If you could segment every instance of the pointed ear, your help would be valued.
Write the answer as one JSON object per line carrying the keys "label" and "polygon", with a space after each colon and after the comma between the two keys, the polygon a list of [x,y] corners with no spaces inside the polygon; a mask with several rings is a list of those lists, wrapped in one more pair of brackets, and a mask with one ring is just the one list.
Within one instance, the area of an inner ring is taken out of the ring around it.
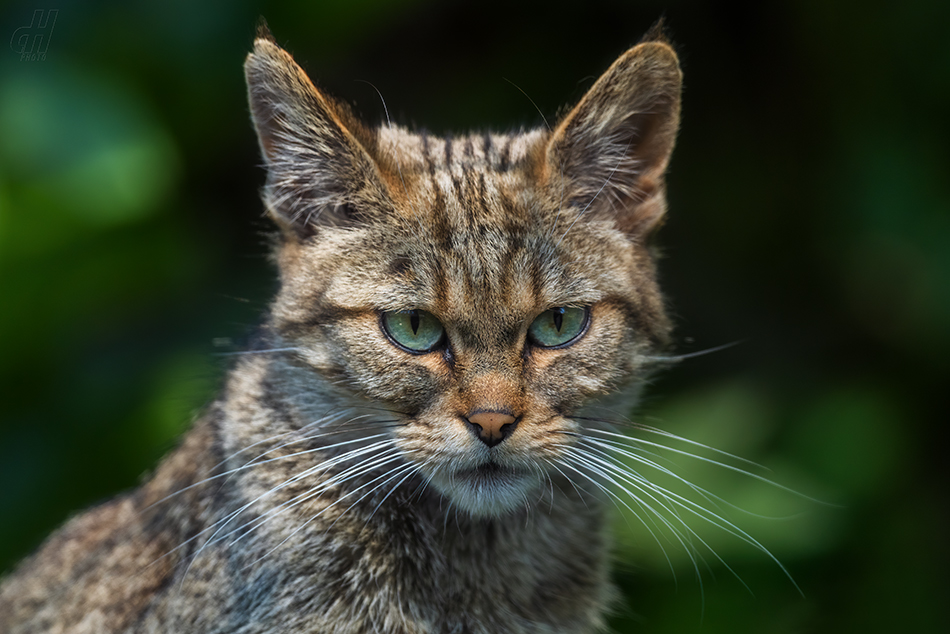
{"label": "pointed ear", "polygon": [[348,109],[318,91],[292,57],[275,43],[266,28],[262,28],[245,63],[245,69],[251,113],[268,170],[264,199],[268,212],[288,236],[306,239],[321,225],[344,225],[354,222],[361,213],[360,200],[385,198],[385,189],[377,165],[370,154],[375,145],[375,137]]}
{"label": "pointed ear", "polygon": [[626,52],[602,75],[577,105],[563,119],[554,131],[547,145],[545,170],[548,181],[556,188],[564,188],[563,198],[586,216],[614,220],[618,228],[634,238],[642,239],[661,223],[666,208],[664,174],[672,151],[679,122],[681,83],[681,73],[675,51],[664,41],[652,41],[639,44]]}

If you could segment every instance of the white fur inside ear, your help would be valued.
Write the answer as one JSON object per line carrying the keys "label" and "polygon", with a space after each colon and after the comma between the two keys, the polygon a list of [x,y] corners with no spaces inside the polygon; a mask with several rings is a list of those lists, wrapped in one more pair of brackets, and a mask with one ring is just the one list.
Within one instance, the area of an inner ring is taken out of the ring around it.
{"label": "white fur inside ear", "polygon": [[296,239],[307,239],[321,226],[351,225],[372,206],[386,206],[387,193],[378,165],[364,145],[367,134],[363,125],[346,107],[319,91],[289,54],[267,39],[259,38],[245,63],[250,108],[268,170],[268,178],[263,197],[268,213],[283,230],[284,235]]}
{"label": "white fur inside ear", "polygon": [[611,220],[627,234],[641,235],[648,232],[661,221],[665,208],[663,177],[672,152],[679,123],[681,74],[675,52],[663,42],[649,42],[632,48],[619,58],[598,80],[572,111],[562,120],[552,135],[547,147],[547,175],[552,185],[562,189],[579,215]]}

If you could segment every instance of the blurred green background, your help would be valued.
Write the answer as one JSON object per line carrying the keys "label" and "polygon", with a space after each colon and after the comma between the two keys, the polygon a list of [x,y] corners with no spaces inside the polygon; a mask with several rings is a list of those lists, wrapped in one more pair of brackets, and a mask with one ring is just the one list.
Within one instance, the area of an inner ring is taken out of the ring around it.
{"label": "blurred green background", "polygon": [[[699,521],[692,524],[739,578],[707,551],[699,583],[683,550],[667,545],[670,563],[635,519],[618,518],[618,580],[627,598],[612,623],[618,632],[946,632],[948,513],[944,469],[950,348],[950,2],[868,0],[759,2],[684,1],[482,2],[351,0],[295,2],[62,2],[44,61],[23,61],[11,46],[0,49],[0,571],[9,568],[70,514],[139,482],[214,394],[232,351],[240,348],[274,288],[258,191],[264,178],[245,103],[242,68],[259,15],[318,82],[375,122],[384,117],[375,85],[396,122],[442,132],[541,124],[531,98],[549,120],[581,94],[610,62],[664,13],[686,71],[683,127],[669,177],[671,214],[658,239],[664,253],[662,275],[678,326],[678,351],[689,352],[741,340],[731,349],[685,361],[656,379],[641,415],[651,423],[765,464],[760,474],[831,504],[812,503],[756,481],[680,459],[678,469],[725,499],[768,519],[723,509],[788,567],[804,598],[770,557]],[[0,10],[2,42],[30,23],[37,4],[17,1]]]}

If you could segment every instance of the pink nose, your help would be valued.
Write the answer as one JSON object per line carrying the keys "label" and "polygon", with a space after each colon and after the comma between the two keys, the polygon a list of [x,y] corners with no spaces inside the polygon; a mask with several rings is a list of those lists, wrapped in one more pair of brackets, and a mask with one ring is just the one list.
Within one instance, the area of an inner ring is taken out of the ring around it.
{"label": "pink nose", "polygon": [[466,418],[479,439],[491,448],[499,444],[512,434],[517,424],[517,419],[506,412],[498,411],[480,411]]}

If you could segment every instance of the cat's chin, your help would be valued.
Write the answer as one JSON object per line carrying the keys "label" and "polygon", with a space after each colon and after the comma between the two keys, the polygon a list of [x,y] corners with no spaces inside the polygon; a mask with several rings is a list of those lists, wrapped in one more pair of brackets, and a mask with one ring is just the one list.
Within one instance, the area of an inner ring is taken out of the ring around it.
{"label": "cat's chin", "polygon": [[496,463],[486,463],[476,467],[449,473],[443,472],[432,474],[431,483],[457,507],[475,517],[501,517],[523,508],[535,498],[541,483],[541,478],[537,472],[503,466]]}

